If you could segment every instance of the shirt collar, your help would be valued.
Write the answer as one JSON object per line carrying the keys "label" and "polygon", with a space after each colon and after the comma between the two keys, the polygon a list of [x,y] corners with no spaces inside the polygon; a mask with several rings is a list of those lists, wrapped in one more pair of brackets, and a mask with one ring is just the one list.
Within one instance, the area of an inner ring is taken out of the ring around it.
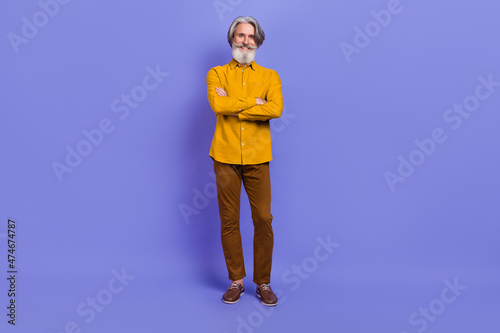
{"label": "shirt collar", "polygon": [[[239,67],[243,67],[233,58],[229,64],[230,68],[233,69]],[[249,67],[253,70],[255,71],[258,65],[254,62],[256,61],[252,61],[247,67]]]}

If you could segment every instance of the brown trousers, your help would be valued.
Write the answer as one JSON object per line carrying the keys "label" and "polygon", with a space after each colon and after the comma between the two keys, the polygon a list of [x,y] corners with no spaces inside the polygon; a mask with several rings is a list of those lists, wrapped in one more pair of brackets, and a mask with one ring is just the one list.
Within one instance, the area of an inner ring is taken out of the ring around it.
{"label": "brown trousers", "polygon": [[272,264],[272,255],[274,240],[272,225],[271,204],[271,189],[269,167],[269,163],[253,165],[238,165],[221,163],[214,160],[214,168],[216,176],[217,190],[221,223],[221,238],[223,250],[230,280],[234,281],[246,277],[240,230],[240,205],[241,183],[243,182],[250,203],[254,228],[254,239],[253,243],[254,255],[254,276],[253,281],[257,284],[269,284]]}

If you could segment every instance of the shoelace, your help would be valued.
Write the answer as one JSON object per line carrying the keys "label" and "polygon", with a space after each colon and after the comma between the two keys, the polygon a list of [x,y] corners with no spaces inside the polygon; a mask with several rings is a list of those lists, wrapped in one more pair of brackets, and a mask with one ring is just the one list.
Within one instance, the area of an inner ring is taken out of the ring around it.
{"label": "shoelace", "polygon": [[271,289],[269,285],[267,284],[262,284],[261,286],[261,290],[266,291],[264,290],[270,291]]}
{"label": "shoelace", "polygon": [[240,285],[239,283],[232,283],[229,288],[230,289],[238,289]]}

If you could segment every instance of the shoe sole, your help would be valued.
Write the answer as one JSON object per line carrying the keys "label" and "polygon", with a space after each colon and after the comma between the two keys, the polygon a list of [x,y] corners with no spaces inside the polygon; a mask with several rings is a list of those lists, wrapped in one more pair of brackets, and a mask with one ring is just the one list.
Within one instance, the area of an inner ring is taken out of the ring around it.
{"label": "shoe sole", "polygon": [[221,298],[224,303],[227,304],[233,304],[237,303],[240,299],[241,297],[244,293],[243,291],[240,295],[240,298],[239,298],[235,301],[227,301],[222,298]]}
{"label": "shoe sole", "polygon": [[266,306],[271,307],[275,306],[279,303],[277,302],[273,304],[263,302],[262,299],[261,295],[258,293],[256,293],[257,297],[260,299],[262,304]]}

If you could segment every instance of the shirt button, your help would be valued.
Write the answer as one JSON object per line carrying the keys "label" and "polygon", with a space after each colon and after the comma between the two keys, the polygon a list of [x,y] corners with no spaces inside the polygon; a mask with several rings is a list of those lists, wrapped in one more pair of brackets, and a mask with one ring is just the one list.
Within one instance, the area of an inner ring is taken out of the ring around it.
{"label": "shirt button", "polygon": [[244,145],[244,143],[241,144]]}
{"label": "shirt button", "polygon": [[243,83],[244,85],[246,84],[244,83]]}
{"label": "shirt button", "polygon": [[243,131],[245,128],[242,128]]}

